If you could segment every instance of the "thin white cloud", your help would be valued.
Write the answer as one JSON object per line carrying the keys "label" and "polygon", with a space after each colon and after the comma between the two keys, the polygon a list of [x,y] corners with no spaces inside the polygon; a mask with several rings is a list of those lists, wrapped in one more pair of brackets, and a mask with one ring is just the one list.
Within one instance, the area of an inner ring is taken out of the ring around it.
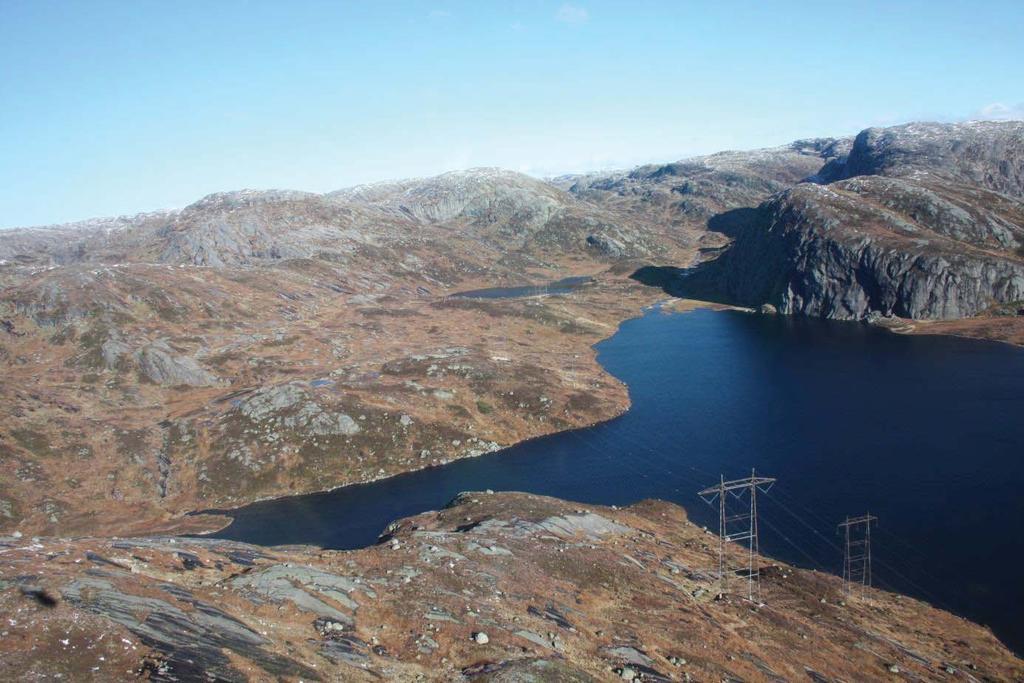
{"label": "thin white cloud", "polygon": [[992,103],[983,107],[970,118],[978,120],[991,120],[996,121],[1019,120],[1024,120],[1024,101],[1013,105],[1007,105],[1003,103]]}
{"label": "thin white cloud", "polygon": [[555,15],[555,19],[560,22],[572,25],[577,25],[585,23],[589,18],[589,14],[587,10],[581,6],[565,3],[558,10]]}

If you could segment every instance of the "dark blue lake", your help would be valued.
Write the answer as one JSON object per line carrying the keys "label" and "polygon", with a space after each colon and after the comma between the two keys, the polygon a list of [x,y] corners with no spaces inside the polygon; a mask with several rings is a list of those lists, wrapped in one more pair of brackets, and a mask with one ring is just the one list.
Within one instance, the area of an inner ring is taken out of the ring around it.
{"label": "dark blue lake", "polygon": [[390,520],[441,507],[462,490],[520,490],[598,504],[627,504],[652,496],[682,503],[696,522],[716,528],[718,514],[694,493],[719,479],[747,476],[752,468],[779,481],[768,494],[760,497],[762,551],[793,563],[839,573],[843,556],[835,525],[846,516],[870,511],[881,519],[873,532],[874,584],[922,598],[987,625],[1018,652],[1024,651],[1024,583],[1021,579],[1024,466],[1024,351],[1006,345],[944,337],[900,336],[859,324],[705,311],[674,315],[655,311],[623,324],[619,333],[597,346],[602,366],[629,385],[634,407],[622,417],[595,427],[538,439],[486,456],[334,492],[263,502],[233,512],[236,522],[216,535],[261,544],[308,543],[342,549],[370,545]]}

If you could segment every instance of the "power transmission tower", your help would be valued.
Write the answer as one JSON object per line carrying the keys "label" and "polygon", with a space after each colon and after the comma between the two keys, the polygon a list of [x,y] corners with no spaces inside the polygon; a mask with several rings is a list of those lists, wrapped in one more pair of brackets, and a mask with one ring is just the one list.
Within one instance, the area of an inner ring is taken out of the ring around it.
{"label": "power transmission tower", "polygon": [[838,529],[844,533],[845,541],[844,552],[843,581],[844,593],[849,595],[854,584],[860,584],[862,589],[872,586],[871,565],[871,538],[870,534],[872,522],[877,522],[877,518],[869,513],[861,516],[852,518],[847,516],[846,520],[838,525]]}
{"label": "power transmission tower", "polygon": [[[760,603],[757,506],[757,494],[759,490],[763,493],[767,492],[775,482],[776,478],[758,477],[752,468],[751,477],[726,482],[722,475],[719,484],[697,492],[705,501],[712,505],[717,498],[719,505],[719,573],[722,595],[728,592],[728,579],[730,575],[747,579],[748,599],[753,602]],[[726,551],[727,543],[747,541],[747,558],[746,567],[739,565],[730,566]],[[745,494],[749,494],[749,512],[744,505],[744,512],[730,515],[727,504],[729,495],[740,501]],[[731,532],[730,528],[735,529],[739,522],[747,522],[740,530]]]}

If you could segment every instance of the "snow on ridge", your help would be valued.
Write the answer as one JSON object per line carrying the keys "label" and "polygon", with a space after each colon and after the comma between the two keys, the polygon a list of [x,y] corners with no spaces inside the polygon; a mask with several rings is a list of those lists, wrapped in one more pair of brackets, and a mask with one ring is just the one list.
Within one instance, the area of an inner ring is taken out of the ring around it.
{"label": "snow on ridge", "polygon": [[5,234],[23,234],[27,232],[69,230],[68,231],[104,230],[108,235],[115,231],[123,231],[151,220],[171,219],[181,212],[177,209],[171,210],[161,210],[108,217],[95,217],[72,222],[27,226],[18,226],[0,230],[0,239]]}

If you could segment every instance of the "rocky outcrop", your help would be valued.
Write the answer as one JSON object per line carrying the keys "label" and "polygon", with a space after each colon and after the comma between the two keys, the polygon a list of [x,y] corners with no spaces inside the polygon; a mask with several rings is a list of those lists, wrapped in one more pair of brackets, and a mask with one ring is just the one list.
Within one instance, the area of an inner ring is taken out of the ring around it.
{"label": "rocky outcrop", "polygon": [[279,429],[295,430],[315,435],[342,435],[349,436],[359,433],[361,429],[356,421],[347,414],[331,412],[324,409],[310,397],[306,389],[300,385],[292,383],[260,390],[241,402],[237,408],[238,413],[256,423],[272,422]]}
{"label": "rocky outcrop", "polygon": [[613,258],[620,258],[626,253],[626,249],[623,243],[612,237],[604,235],[591,234],[586,237],[587,245],[604,255]]}
{"label": "rocky outcrop", "polygon": [[[1024,299],[1024,205],[1021,201],[1020,169],[1024,161],[1024,124],[915,124],[894,129],[868,130],[858,136],[846,162],[830,162],[817,177],[829,184],[804,183],[775,196],[756,209],[741,209],[716,217],[710,225],[721,225],[735,239],[731,248],[718,259],[675,280],[673,290],[689,295],[751,306],[771,304],[781,312],[844,319],[861,319],[877,314],[919,319],[954,319],[977,315],[990,307]],[[890,175],[856,175],[865,172]]]}
{"label": "rocky outcrop", "polygon": [[[172,386],[211,386],[221,383],[217,376],[201,367],[195,359],[177,354],[164,342],[155,342],[140,349],[135,355],[140,371],[149,379],[158,384]],[[103,349],[105,358],[112,350],[106,343]]]}
{"label": "rocky outcrop", "polygon": [[[196,599],[189,590],[172,585],[161,586],[163,595],[156,597],[133,595],[118,589],[112,581],[118,575],[107,572],[109,579],[98,576],[82,576],[63,587],[61,595],[71,605],[123,627],[130,633],[166,655],[154,674],[174,672],[176,676],[198,680],[211,678],[228,681],[245,681],[245,677],[232,667],[227,653],[247,657],[270,675],[318,678],[315,670],[265,649],[271,642],[246,624],[221,610],[212,603]],[[102,657],[96,660],[101,663],[106,659]],[[170,680],[158,675],[157,679]]]}

